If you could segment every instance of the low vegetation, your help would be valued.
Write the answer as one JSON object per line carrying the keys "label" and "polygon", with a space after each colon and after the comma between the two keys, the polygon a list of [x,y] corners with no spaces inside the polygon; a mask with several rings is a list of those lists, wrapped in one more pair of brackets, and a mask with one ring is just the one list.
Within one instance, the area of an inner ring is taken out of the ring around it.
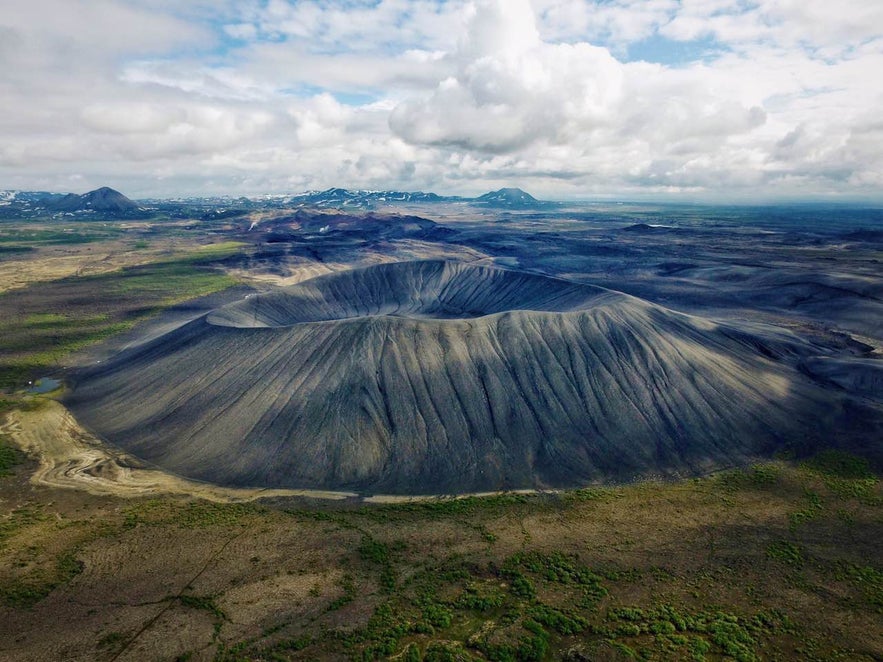
{"label": "low vegetation", "polygon": [[[65,624],[52,623],[73,638],[78,660],[159,646],[172,659],[273,660],[313,659],[494,660],[873,660],[883,651],[879,625],[883,616],[883,570],[875,553],[881,532],[880,480],[860,458],[823,453],[802,464],[771,463],[698,480],[537,495],[506,495],[373,506],[330,504],[293,507],[289,500],[242,504],[159,497],[119,504],[81,495],[71,505],[48,495],[7,510],[0,521],[0,611],[38,650],[41,641],[33,627],[50,613],[39,608],[47,600],[74,605],[100,581],[115,595],[113,610],[99,610],[107,627],[73,633]],[[179,567],[160,569],[150,563],[156,542],[172,539],[180,549]],[[191,633],[176,643],[163,640],[161,621],[173,615]],[[28,472],[27,464],[11,463],[0,483],[2,491]],[[100,560],[122,545],[127,550],[124,570]],[[135,586],[173,586],[153,598],[132,592]],[[96,607],[73,607],[72,627]],[[811,518],[794,518],[809,507],[818,512]],[[89,584],[76,579],[87,569]]]}
{"label": "low vegetation", "polygon": [[23,289],[0,294],[0,391],[22,388],[28,381],[59,370],[71,353],[124,331],[168,306],[225,289],[236,284],[236,280],[211,267],[212,263],[230,256],[239,247],[234,241],[198,249],[174,259],[93,276],[72,277]]}

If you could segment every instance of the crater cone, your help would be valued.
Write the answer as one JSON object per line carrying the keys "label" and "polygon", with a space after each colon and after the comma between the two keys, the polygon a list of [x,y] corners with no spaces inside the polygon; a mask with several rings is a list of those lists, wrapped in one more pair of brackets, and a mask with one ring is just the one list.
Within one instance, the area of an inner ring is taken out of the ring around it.
{"label": "crater cone", "polygon": [[526,273],[440,261],[384,264],[343,273],[325,275],[274,293],[249,297],[210,314],[208,320],[211,324],[243,328],[269,327],[278,328],[304,323],[381,316],[445,320],[474,318],[515,310],[562,312],[588,306],[598,298],[618,295],[603,289]]}
{"label": "crater cone", "polygon": [[352,490],[379,493],[431,494],[537,487],[563,487],[643,475],[699,472],[769,454],[793,438],[811,440],[824,431],[823,394],[787,364],[772,358],[793,351],[785,338],[760,338],[604,289],[531,274],[438,261],[387,264],[325,276],[269,294],[253,296],[217,310],[80,375],[68,403],[82,423],[106,439],[149,461],[187,476],[229,485]]}

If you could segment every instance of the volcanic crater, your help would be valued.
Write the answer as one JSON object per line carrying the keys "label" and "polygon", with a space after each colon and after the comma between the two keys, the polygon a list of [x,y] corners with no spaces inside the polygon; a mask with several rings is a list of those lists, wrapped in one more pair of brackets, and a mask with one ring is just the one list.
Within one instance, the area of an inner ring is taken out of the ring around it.
{"label": "volcanic crater", "polygon": [[767,456],[797,438],[809,445],[837,421],[838,411],[827,394],[794,367],[795,359],[810,350],[797,339],[775,330],[746,330],[679,313],[618,292],[529,273],[443,261],[418,261],[386,264],[332,274],[227,305],[77,375],[67,403],[82,424],[106,440],[142,458],[184,476],[226,485],[357,491],[361,493],[446,494],[509,489],[567,487],[653,475],[694,474]]}

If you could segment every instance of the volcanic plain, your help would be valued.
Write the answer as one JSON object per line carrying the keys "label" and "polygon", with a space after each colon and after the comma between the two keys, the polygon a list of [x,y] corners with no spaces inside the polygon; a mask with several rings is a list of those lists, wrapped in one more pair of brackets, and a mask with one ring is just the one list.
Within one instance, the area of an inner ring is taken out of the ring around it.
{"label": "volcanic plain", "polygon": [[875,210],[830,208],[713,208],[640,205],[539,205],[517,210],[439,201],[347,212],[321,207],[185,205],[92,220],[57,216],[0,220],[0,297],[2,412],[0,435],[0,656],[9,660],[548,659],[879,659],[883,654],[880,469],[883,464],[883,299],[881,218]]}

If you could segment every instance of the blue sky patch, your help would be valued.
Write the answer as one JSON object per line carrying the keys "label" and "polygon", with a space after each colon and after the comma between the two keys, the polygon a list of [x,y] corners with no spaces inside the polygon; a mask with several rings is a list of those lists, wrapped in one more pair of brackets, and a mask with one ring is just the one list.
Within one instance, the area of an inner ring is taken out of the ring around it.
{"label": "blue sky patch", "polygon": [[655,34],[643,40],[629,44],[625,61],[644,61],[672,66],[677,66],[712,60],[729,50],[726,45],[711,37],[688,41],[677,41],[669,39],[658,34]]}

